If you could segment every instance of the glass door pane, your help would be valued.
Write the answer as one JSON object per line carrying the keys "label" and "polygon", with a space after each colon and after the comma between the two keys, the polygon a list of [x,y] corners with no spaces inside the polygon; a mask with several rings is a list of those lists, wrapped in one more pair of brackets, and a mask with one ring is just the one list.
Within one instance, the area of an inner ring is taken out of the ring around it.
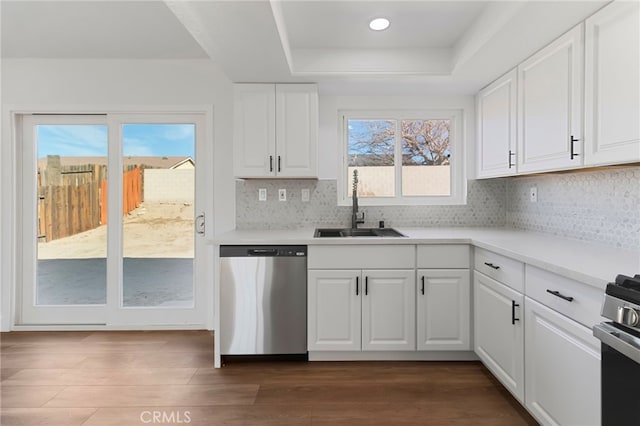
{"label": "glass door pane", "polygon": [[154,307],[189,308],[194,306],[194,212],[195,190],[195,124],[122,124],[123,175],[123,216],[122,225],[123,247],[123,274],[122,307]]}
{"label": "glass door pane", "polygon": [[94,124],[79,125],[57,124],[41,124],[35,126],[37,161],[36,184],[36,229],[37,251],[35,306],[78,305],[104,305],[106,301],[106,278],[107,226],[106,222],[107,160],[107,126]]}

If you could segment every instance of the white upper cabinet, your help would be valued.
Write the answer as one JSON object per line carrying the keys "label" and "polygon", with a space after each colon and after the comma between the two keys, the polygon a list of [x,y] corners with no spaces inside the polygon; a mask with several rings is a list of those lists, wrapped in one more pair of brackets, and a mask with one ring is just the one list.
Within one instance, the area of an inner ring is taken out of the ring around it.
{"label": "white upper cabinet", "polygon": [[583,32],[584,25],[580,24],[519,65],[518,70],[518,126],[517,161],[518,172],[536,172],[574,168],[582,166],[582,106],[584,53]]}
{"label": "white upper cabinet", "polygon": [[515,68],[479,92],[476,99],[478,128],[477,133],[478,140],[477,151],[477,176],[481,178],[510,175],[516,173],[516,137],[517,85],[517,70]]}
{"label": "white upper cabinet", "polygon": [[290,178],[317,178],[318,108],[317,86],[313,84],[236,84],[234,90],[234,173],[236,177],[253,178],[285,177]]}
{"label": "white upper cabinet", "polygon": [[585,165],[594,165],[633,162],[640,162],[640,2],[613,2],[586,20],[585,37]]}

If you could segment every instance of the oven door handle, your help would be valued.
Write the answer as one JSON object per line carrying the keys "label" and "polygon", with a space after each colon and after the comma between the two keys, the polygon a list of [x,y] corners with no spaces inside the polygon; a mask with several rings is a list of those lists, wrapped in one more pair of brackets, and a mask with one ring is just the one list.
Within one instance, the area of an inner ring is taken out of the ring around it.
{"label": "oven door handle", "polygon": [[593,335],[601,341],[602,343],[607,345],[631,359],[640,365],[640,339],[623,331],[604,323],[593,326]]}

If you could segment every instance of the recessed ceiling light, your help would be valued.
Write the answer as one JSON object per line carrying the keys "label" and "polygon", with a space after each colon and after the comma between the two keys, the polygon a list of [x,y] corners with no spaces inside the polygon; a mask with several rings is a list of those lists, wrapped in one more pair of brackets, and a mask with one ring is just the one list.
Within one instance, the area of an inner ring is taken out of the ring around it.
{"label": "recessed ceiling light", "polygon": [[380,31],[384,30],[388,28],[390,24],[389,20],[385,18],[377,18],[370,21],[369,26],[370,29],[376,31]]}

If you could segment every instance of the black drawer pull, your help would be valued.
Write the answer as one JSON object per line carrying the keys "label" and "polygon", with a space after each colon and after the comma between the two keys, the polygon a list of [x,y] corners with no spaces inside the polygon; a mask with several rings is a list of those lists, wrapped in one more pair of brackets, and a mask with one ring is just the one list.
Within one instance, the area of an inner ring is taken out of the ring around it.
{"label": "black drawer pull", "polygon": [[562,295],[559,291],[554,291],[547,289],[546,292],[563,299],[569,302],[571,302],[575,299],[573,297],[569,296]]}
{"label": "black drawer pull", "polygon": [[483,263],[487,266],[488,266],[493,269],[496,270],[500,269],[500,266],[497,266],[492,263],[486,262]]}
{"label": "black drawer pull", "polygon": [[269,156],[270,172],[273,172],[273,156]]}
{"label": "black drawer pull", "polygon": [[512,300],[512,306],[511,310],[512,316],[512,325],[515,325],[515,322],[520,320],[519,318],[515,318],[515,308],[520,306],[519,304],[515,303],[516,302]]}
{"label": "black drawer pull", "polygon": [[369,276],[365,277],[365,295],[368,295],[368,277]]}
{"label": "black drawer pull", "polygon": [[356,277],[356,294],[358,297],[359,293],[359,277]]}
{"label": "black drawer pull", "polygon": [[424,295],[425,293],[425,278],[423,275],[421,278],[421,294]]}

